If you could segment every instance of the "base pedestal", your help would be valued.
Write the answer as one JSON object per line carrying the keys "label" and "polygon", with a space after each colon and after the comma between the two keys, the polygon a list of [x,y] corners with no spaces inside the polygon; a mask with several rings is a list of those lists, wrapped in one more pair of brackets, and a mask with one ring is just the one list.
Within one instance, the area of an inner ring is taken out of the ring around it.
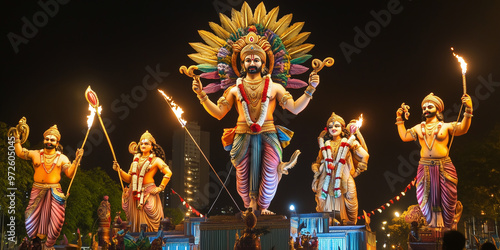
{"label": "base pedestal", "polygon": [[[240,237],[246,226],[240,217],[232,216],[212,216],[205,222],[201,222],[199,226],[200,234],[200,249],[204,249],[233,250],[237,232]],[[277,215],[257,216],[257,224],[255,228],[259,229],[265,227],[271,232],[260,237],[262,249],[289,249],[290,227],[290,222],[286,217]]]}

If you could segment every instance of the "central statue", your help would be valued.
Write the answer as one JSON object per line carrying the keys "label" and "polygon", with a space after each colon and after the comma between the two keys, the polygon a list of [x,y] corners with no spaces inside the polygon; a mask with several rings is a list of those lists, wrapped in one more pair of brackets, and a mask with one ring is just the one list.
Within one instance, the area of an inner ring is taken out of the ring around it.
{"label": "central statue", "polygon": [[[248,4],[244,3],[241,12],[233,10],[232,20],[221,13],[222,27],[214,23],[209,23],[216,34],[205,31],[198,31],[208,45],[193,42],[191,46],[200,53],[188,55],[200,65],[190,67],[206,72],[200,76],[188,74],[193,77],[192,88],[206,111],[215,118],[222,119],[235,106],[238,116],[235,128],[225,129],[222,140],[225,149],[230,152],[231,160],[236,170],[238,192],[244,203],[245,208],[250,208],[263,214],[274,214],[268,210],[277,188],[282,173],[287,174],[287,170],[295,165],[299,150],[295,152],[289,162],[282,162],[282,148],[288,145],[294,132],[274,124],[273,114],[277,104],[294,114],[300,113],[308,105],[319,82],[318,70],[312,72],[309,77],[309,84],[297,79],[289,79],[291,75],[304,73],[308,68],[300,65],[312,56],[305,54],[314,46],[310,44],[302,44],[310,33],[299,33],[304,23],[297,23],[290,26],[291,14],[277,21],[278,6],[267,14],[263,2],[259,5],[253,14]],[[285,88],[299,88],[307,86],[304,94],[295,101],[291,95]],[[212,102],[206,94],[224,90],[223,94],[216,103]],[[200,77],[221,80],[203,87]]]}

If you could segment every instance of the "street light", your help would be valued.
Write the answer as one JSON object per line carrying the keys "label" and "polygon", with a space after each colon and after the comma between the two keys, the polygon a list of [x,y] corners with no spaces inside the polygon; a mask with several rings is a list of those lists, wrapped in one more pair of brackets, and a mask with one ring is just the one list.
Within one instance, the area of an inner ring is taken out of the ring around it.
{"label": "street light", "polygon": [[397,218],[401,217],[400,216],[399,212],[395,211],[397,212],[394,213]]}

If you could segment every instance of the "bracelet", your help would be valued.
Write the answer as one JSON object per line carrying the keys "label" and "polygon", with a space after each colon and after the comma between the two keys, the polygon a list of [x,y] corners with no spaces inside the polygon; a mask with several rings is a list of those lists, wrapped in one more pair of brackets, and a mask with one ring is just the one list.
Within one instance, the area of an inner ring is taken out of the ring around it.
{"label": "bracelet", "polygon": [[204,101],[205,102],[208,98],[208,96],[206,95],[205,94],[203,98],[199,98],[200,100],[201,105]]}
{"label": "bracelet", "polygon": [[472,113],[465,112],[464,115],[464,117],[469,117],[469,118],[473,117]]}
{"label": "bracelet", "polygon": [[165,188],[166,187],[162,185],[158,186],[162,189],[160,190],[164,190]]}
{"label": "bracelet", "polygon": [[403,121],[403,118],[401,116],[397,116],[396,121]]}
{"label": "bracelet", "polygon": [[15,143],[20,143],[20,139],[19,138],[15,138]]}
{"label": "bracelet", "polygon": [[465,113],[473,114],[472,113],[472,108],[466,107],[465,109]]}
{"label": "bracelet", "polygon": [[312,99],[312,96],[316,89],[310,85],[309,85],[304,92],[304,93],[308,98]]}
{"label": "bracelet", "polygon": [[396,121],[395,123],[396,125],[403,124],[404,124],[404,121],[400,120],[401,121]]}

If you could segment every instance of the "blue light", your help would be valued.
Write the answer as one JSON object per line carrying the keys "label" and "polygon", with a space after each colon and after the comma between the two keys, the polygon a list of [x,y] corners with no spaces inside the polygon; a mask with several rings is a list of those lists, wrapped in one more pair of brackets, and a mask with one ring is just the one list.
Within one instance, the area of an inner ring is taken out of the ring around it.
{"label": "blue light", "polygon": [[292,203],[292,205],[290,205],[289,210],[291,211],[295,211],[295,207]]}

